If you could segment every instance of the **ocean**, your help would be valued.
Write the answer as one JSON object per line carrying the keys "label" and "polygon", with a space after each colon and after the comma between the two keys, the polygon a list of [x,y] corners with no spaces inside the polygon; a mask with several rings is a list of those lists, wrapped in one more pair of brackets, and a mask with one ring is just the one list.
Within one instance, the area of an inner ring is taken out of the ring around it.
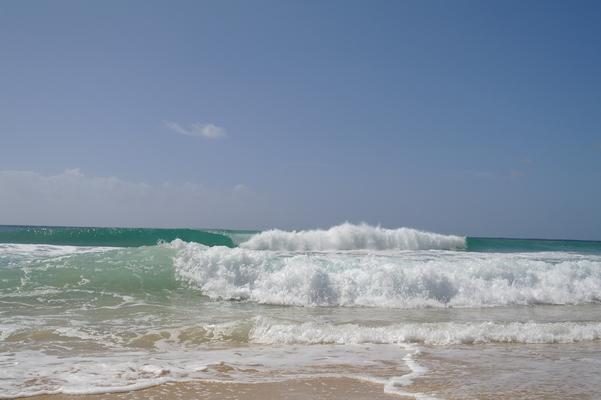
{"label": "ocean", "polygon": [[[601,388],[601,242],[553,240],[479,238],[428,233],[407,228],[392,229],[347,223],[323,230],[292,231],[270,230],[262,232],[223,230],[0,226],[0,398],[51,395],[86,395],[119,393],[150,388],[146,398],[161,398],[159,390],[180,390],[178,397],[203,398],[190,387],[209,390],[206,398],[244,398],[242,390],[271,390],[296,391],[296,398],[357,398],[368,397],[431,399],[598,399]],[[305,393],[298,382],[307,383]]]}

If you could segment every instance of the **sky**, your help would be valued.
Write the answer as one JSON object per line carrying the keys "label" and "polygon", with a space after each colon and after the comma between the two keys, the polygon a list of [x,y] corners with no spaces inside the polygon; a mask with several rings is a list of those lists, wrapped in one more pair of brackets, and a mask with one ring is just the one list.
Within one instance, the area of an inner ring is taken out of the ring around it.
{"label": "sky", "polygon": [[348,221],[476,236],[601,239],[601,3],[592,1],[219,1],[6,1],[0,2],[0,224],[306,229],[330,226]]}

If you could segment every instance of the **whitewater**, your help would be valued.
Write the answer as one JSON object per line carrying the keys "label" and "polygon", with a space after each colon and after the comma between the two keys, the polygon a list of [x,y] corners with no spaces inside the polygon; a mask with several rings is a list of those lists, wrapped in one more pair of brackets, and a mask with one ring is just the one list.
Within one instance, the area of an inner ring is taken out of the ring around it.
{"label": "whitewater", "polygon": [[[406,228],[391,228],[347,223],[326,229],[252,231],[171,229],[46,227],[0,227],[0,399],[47,394],[81,394],[123,392],[174,382],[260,383],[302,379],[346,378],[381,386],[382,393],[421,398],[479,398],[483,388],[477,383],[486,378],[494,387],[501,387],[511,364],[518,371],[542,371],[535,389],[530,379],[515,377],[523,398],[536,397],[537,393],[559,393],[558,398],[570,398],[574,393],[561,393],[575,382],[549,381],[546,374],[573,372],[572,380],[588,383],[578,398],[592,398],[601,388],[590,384],[588,377],[601,371],[593,356],[601,353],[601,242],[494,239],[441,234]],[[457,373],[457,362],[471,372],[455,377],[465,385],[441,385],[443,378]]]}

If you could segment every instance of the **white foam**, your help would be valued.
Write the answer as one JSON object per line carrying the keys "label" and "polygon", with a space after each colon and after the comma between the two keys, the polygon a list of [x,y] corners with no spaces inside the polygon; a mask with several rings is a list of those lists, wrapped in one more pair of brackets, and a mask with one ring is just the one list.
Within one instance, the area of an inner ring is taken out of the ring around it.
{"label": "white foam", "polygon": [[303,252],[261,251],[242,248],[208,247],[191,243],[178,242],[174,244],[178,251],[174,261],[176,272],[181,279],[197,287],[206,295],[215,299],[242,299],[271,304],[310,306],[364,306],[414,308],[425,307],[470,307],[543,304],[580,304],[598,302],[601,298],[601,257],[597,255],[580,255],[568,253],[479,253],[444,251],[371,251]]}
{"label": "white foam", "polygon": [[[97,331],[85,328],[65,327],[46,329],[47,334],[57,335],[63,340],[95,341],[107,348],[116,349],[129,346],[140,338],[154,336],[156,341],[151,347],[155,349],[166,349],[175,344],[181,345],[248,343],[268,345],[347,345],[380,344],[400,345],[423,344],[435,346],[442,345],[498,343],[514,343],[535,344],[588,342],[601,340],[601,322],[504,322],[492,321],[470,322],[412,322],[373,326],[353,323],[337,324],[311,321],[307,322],[286,321],[269,317],[260,316],[250,319],[217,324],[203,324],[182,328],[147,329],[138,333],[130,332],[118,334]],[[14,334],[29,337],[24,333],[38,331],[44,328],[32,326],[28,328],[14,324],[1,324],[0,331],[3,340]]]}
{"label": "white foam", "polygon": [[282,322],[269,318],[258,318],[255,326],[249,334],[251,342],[266,344],[301,344],[305,345],[324,344],[397,344],[402,345],[419,343],[431,345],[473,344],[496,343],[518,343],[533,344],[556,343],[571,343],[601,340],[601,322],[513,322],[503,323],[487,321],[483,322],[465,322],[407,323],[373,327],[354,324],[346,324],[336,325],[311,322],[299,323]]}
{"label": "white foam", "polygon": [[411,371],[410,373],[397,377],[390,378],[383,388],[386,393],[391,393],[401,395],[399,396],[413,397],[418,400],[435,400],[435,397],[422,393],[408,392],[402,389],[403,387],[410,386],[416,378],[425,375],[428,371],[428,369],[419,364],[415,361],[414,356],[419,354],[419,349],[415,346],[405,344],[404,347],[408,352],[402,359]]}
{"label": "white foam", "polygon": [[[180,337],[184,331],[173,330],[151,349],[136,351],[129,347],[129,341],[112,342],[111,352],[74,354],[69,351],[60,355],[60,347],[51,352],[26,348],[0,353],[0,369],[3,380],[1,398],[57,393],[77,395],[135,390],[167,382],[202,380],[218,382],[246,382],[250,383],[333,376],[354,378],[382,384],[385,391],[424,400],[434,398],[427,394],[410,392],[407,388],[418,378],[427,374],[428,370],[419,363],[419,344],[436,345],[490,343],[570,343],[597,340],[601,340],[601,323],[583,322],[529,322],[523,323],[473,322],[402,323],[385,326],[372,326],[357,324],[335,324],[323,322],[297,322],[270,317],[258,317],[222,324],[195,325],[187,328],[205,330],[207,337],[216,339],[217,346]],[[57,327],[54,331],[63,337],[99,340],[98,336],[79,329]],[[246,336],[247,345],[228,347],[228,338],[235,330],[240,337],[232,338],[236,342]],[[409,371],[402,376],[403,365]],[[228,373],[222,372],[225,364]]]}
{"label": "white foam", "polygon": [[[308,346],[301,349],[287,346],[251,346],[236,348],[167,347],[161,352],[136,352],[128,351],[116,352],[110,355],[63,356],[32,350],[0,354],[0,370],[3,379],[0,394],[0,398],[10,398],[59,393],[77,395],[130,391],[169,382],[199,381],[252,383],[281,381],[291,379],[318,378],[331,376],[376,379],[376,376],[357,376],[356,371],[389,371],[392,365],[398,365],[404,354],[403,349],[398,346],[381,346],[377,348],[365,346],[356,346],[351,349],[340,346]],[[223,373],[223,366],[227,367],[227,372]],[[340,372],[332,375],[332,369]]]}
{"label": "white foam", "polygon": [[99,247],[59,245],[35,244],[26,244],[0,243],[0,256],[26,256],[31,258],[44,257],[58,257],[70,255],[78,253],[90,253],[103,252],[109,250],[117,249],[117,247]]}
{"label": "white foam", "polygon": [[466,247],[465,237],[437,234],[408,228],[388,229],[371,226],[365,224],[357,225],[345,223],[325,230],[285,231],[275,229],[262,232],[253,236],[239,245],[244,248],[259,250],[317,251],[332,250],[355,250],[362,249],[383,250],[387,249],[408,250],[441,249],[461,249]]}

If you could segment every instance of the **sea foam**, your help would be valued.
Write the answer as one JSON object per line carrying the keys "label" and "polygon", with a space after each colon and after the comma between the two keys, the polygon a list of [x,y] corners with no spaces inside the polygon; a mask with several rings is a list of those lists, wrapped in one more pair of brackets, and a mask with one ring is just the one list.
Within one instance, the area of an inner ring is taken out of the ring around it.
{"label": "sea foam", "polygon": [[67,255],[87,253],[96,253],[116,249],[116,247],[100,247],[78,246],[69,246],[38,244],[26,244],[4,243],[0,243],[0,257],[14,257],[25,256],[29,258],[52,257],[58,257]]}
{"label": "sea foam", "polygon": [[245,248],[206,247],[198,244],[178,242],[172,245],[179,249],[173,263],[179,279],[201,290],[203,294],[215,299],[249,300],[260,303],[305,306],[360,306],[409,308],[432,307],[470,307],[545,304],[581,304],[597,302],[601,299],[601,257],[597,255],[586,256],[569,253],[478,253],[443,251],[428,252],[418,251],[388,252],[295,252],[250,250]]}
{"label": "sea foam", "polygon": [[453,322],[407,323],[373,327],[355,324],[343,324],[337,325],[312,322],[296,323],[278,321],[272,318],[259,317],[249,335],[251,342],[265,344],[300,344],[305,345],[328,344],[407,344],[418,343],[430,345],[474,344],[495,343],[517,343],[532,344],[555,343],[571,343],[601,340],[601,323],[595,322],[509,322],[505,323],[489,321],[479,322]]}
{"label": "sea foam", "polygon": [[408,228],[388,229],[363,224],[359,225],[346,223],[324,230],[287,231],[277,230],[268,230],[255,235],[239,246],[244,248],[259,250],[319,251],[330,250],[356,250],[360,249],[383,250],[387,249],[406,250],[447,249],[461,249],[465,247],[465,237],[432,233]]}

